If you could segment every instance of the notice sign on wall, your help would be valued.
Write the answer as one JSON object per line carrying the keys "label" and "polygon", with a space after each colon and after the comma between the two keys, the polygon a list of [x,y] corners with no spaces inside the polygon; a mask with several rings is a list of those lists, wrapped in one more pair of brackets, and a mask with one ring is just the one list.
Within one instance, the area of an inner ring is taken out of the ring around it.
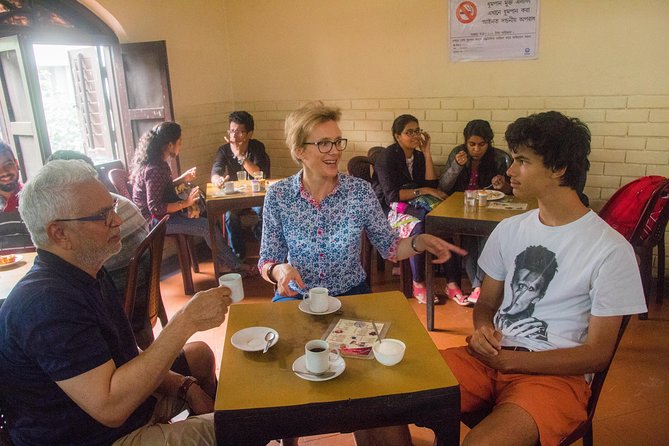
{"label": "notice sign on wall", "polygon": [[519,59],[537,59],[539,8],[539,0],[496,0],[492,1],[474,0],[449,0],[450,50],[450,58],[454,61],[496,60]]}

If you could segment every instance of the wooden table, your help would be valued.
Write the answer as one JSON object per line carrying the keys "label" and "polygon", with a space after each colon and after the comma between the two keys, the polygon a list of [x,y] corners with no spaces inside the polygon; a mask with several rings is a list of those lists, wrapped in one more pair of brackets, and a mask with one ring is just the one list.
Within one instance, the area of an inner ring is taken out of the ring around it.
{"label": "wooden table", "polygon": [[[439,445],[457,445],[459,441],[459,385],[405,297],[398,291],[342,297],[342,314],[316,316],[303,313],[298,308],[298,301],[231,305],[215,404],[215,424],[218,445],[266,445],[270,440],[335,432],[347,432],[367,428],[414,423],[434,430]],[[345,358],[346,368],[342,375],[329,381],[313,382],[300,379],[291,370],[292,363],[304,353],[304,346],[308,340],[322,338],[331,322],[340,317],[391,322],[386,336],[403,340],[407,346],[405,357],[397,366],[385,367],[373,359]],[[276,329],[280,340],[266,353],[241,351],[232,346],[230,338],[238,330],[253,326],[263,326]]]}
{"label": "wooden table", "polygon": [[263,189],[258,193],[251,192],[251,181],[235,181],[235,187],[246,186],[245,191],[227,195],[222,195],[221,189],[208,182],[206,189],[206,206],[210,235],[212,242],[211,246],[214,269],[215,276],[217,280],[220,275],[220,268],[217,261],[217,247],[215,241],[215,235],[219,228],[218,224],[225,225],[221,221],[222,216],[227,210],[245,209],[257,206],[262,206],[265,198],[265,190]]}
{"label": "wooden table", "polygon": [[5,299],[16,284],[31,268],[37,255],[37,252],[28,252],[26,253],[14,254],[18,256],[22,256],[22,260],[10,266],[0,267],[0,299]]}
{"label": "wooden table", "polygon": [[[425,227],[425,232],[442,238],[461,235],[478,236],[489,236],[498,223],[506,218],[536,209],[538,205],[536,199],[523,200],[513,196],[506,196],[503,201],[513,203],[526,203],[528,207],[524,210],[498,210],[485,207],[464,208],[464,194],[456,191],[443,201],[426,216]],[[434,296],[434,276],[432,265],[433,256],[426,251],[426,296]],[[427,330],[434,331],[434,303],[432,299],[427,299],[426,309],[427,313]]]}

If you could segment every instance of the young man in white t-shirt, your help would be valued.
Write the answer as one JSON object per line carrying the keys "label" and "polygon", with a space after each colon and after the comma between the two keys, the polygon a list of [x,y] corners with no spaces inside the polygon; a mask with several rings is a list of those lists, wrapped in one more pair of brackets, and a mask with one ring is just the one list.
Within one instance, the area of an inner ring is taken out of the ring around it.
{"label": "young man in white t-shirt", "polygon": [[586,375],[604,368],[611,357],[623,315],[646,312],[646,308],[638,269],[633,250],[627,241],[581,202],[577,190],[589,167],[590,134],[586,124],[556,112],[545,112],[522,118],[509,125],[505,135],[514,161],[508,172],[515,197],[538,199],[539,209],[502,221],[492,233],[478,262],[485,274],[480,298],[474,309],[474,333],[469,337],[467,346],[445,350],[442,354],[460,383],[462,413],[489,407],[493,411],[468,434],[463,444],[556,444],[587,418],[586,408],[590,393]]}

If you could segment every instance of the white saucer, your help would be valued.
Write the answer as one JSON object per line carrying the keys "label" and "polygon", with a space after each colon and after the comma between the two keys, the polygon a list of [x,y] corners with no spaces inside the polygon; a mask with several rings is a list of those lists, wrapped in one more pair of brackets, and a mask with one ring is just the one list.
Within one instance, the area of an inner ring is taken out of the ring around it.
{"label": "white saucer", "polygon": [[235,190],[231,192],[225,192],[224,190],[220,190],[220,191],[214,193],[213,195],[219,197],[237,194],[241,193],[241,191]]}
{"label": "white saucer", "polygon": [[339,310],[342,304],[340,300],[335,297],[329,296],[328,299],[328,309],[323,312],[315,312],[311,311],[309,307],[308,300],[302,300],[298,307],[302,312],[313,315],[325,315],[333,313]]}
{"label": "white saucer", "polygon": [[270,348],[274,346],[279,340],[279,335],[277,331],[271,328],[265,327],[249,327],[238,331],[232,335],[231,340],[232,345],[241,350],[251,352],[262,351],[266,345],[265,336],[270,331],[275,334],[275,339],[270,343]]}
{"label": "white saucer", "polygon": [[0,269],[2,268],[6,268],[17,264],[18,263],[23,260],[23,256],[19,254],[15,254],[14,256],[14,260],[12,262],[8,263],[4,263],[0,264]]}
{"label": "white saucer", "polygon": [[336,378],[343,373],[346,367],[345,361],[342,357],[338,357],[335,361],[331,361],[327,372],[334,372],[334,375],[323,377],[299,373],[298,372],[308,373],[306,366],[306,355],[302,355],[293,362],[292,367],[293,372],[299,377],[305,380],[312,381],[325,381]]}

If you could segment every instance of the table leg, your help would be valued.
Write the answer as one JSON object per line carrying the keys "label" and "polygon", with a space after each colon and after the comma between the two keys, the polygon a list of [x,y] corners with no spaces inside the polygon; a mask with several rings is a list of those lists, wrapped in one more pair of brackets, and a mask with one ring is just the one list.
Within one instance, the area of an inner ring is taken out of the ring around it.
{"label": "table leg", "polygon": [[220,216],[220,210],[214,209],[214,206],[207,205],[207,216],[209,227],[210,236],[211,244],[212,258],[214,271],[214,275],[217,282],[220,275],[220,267],[217,261],[218,252],[216,241],[215,243],[216,237],[217,223]]}
{"label": "table leg", "polygon": [[434,256],[430,252],[426,251],[425,254],[425,269],[426,291],[426,322],[428,331],[434,331],[434,302],[433,298],[434,294],[434,274],[432,261]]}

